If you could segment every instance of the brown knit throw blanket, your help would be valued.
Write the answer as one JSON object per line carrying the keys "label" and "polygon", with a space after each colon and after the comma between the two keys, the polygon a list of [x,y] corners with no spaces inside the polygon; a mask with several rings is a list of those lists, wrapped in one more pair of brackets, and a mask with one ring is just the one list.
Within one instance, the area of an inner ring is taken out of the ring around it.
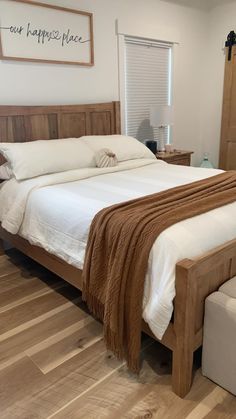
{"label": "brown knit throw blanket", "polygon": [[199,181],[108,207],[102,210],[94,217],[90,230],[83,271],[83,297],[94,316],[103,321],[104,325],[104,335],[107,348],[113,351],[118,358],[126,358],[128,366],[134,373],[139,371],[139,356],[141,341],[142,313],[142,305],[145,276],[147,269],[149,254],[154,242],[162,231],[176,223],[230,203],[236,200],[236,171],[230,171]]}

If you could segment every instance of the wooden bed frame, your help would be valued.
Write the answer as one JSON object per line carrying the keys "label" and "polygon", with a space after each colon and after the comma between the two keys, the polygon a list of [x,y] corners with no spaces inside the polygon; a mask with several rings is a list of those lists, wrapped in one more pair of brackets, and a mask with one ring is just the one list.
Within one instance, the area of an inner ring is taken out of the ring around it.
{"label": "wooden bed frame", "polygon": [[[173,318],[165,334],[160,342],[173,351],[172,370],[172,384],[174,392],[181,397],[185,396],[191,388],[192,378],[193,354],[202,344],[204,308],[204,301],[207,296],[218,289],[221,284],[236,275],[236,239],[192,260],[186,259],[176,264],[176,295],[174,303],[174,313]],[[118,102],[88,105],[26,107],[0,106],[0,141],[19,142],[40,139],[78,137],[85,135],[99,134],[103,135],[120,133],[120,106]],[[57,257],[48,253],[42,248],[32,245],[27,241],[19,236],[10,234],[0,226],[0,254],[3,254],[3,239],[77,288],[81,289],[82,285],[81,278],[81,271],[68,264]],[[143,321],[143,331],[155,338],[146,323]]]}

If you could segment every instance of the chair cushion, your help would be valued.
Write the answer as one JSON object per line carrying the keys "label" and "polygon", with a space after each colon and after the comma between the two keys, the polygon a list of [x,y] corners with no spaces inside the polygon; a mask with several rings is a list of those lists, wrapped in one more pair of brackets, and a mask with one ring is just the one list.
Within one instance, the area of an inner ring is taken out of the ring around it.
{"label": "chair cushion", "polygon": [[222,285],[219,289],[219,291],[226,295],[227,295],[232,298],[235,298],[236,300],[236,277],[234,277]]}

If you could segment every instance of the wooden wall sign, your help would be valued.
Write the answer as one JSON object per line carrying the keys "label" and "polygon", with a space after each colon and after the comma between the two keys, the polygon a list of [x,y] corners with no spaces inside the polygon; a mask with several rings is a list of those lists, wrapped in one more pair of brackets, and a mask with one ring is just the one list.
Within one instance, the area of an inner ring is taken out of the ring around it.
{"label": "wooden wall sign", "polygon": [[0,59],[7,60],[36,61],[36,62],[69,64],[87,66],[91,66],[94,64],[93,31],[93,17],[91,13],[46,4],[38,2],[33,2],[26,0],[0,0]]}

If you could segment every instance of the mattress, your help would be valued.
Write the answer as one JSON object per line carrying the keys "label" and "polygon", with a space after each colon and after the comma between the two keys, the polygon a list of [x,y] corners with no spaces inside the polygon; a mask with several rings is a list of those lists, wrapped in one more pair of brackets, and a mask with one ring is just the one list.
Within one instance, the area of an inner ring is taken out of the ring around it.
{"label": "mattress", "polygon": [[[90,224],[95,214],[100,210],[110,205],[164,190],[215,175],[222,171],[211,169],[205,169],[173,165],[154,160],[128,165],[124,163],[118,168],[86,176],[58,175],[53,181],[53,175],[48,176],[47,181],[33,181],[27,192],[19,234],[33,244],[38,245],[76,267],[82,269]],[[236,237],[236,202],[181,222],[165,230],[156,240],[150,253],[146,277],[143,304],[143,317],[156,337],[161,339],[170,321],[173,310],[173,300],[175,296],[175,266],[177,262],[185,258],[193,258]]]}

